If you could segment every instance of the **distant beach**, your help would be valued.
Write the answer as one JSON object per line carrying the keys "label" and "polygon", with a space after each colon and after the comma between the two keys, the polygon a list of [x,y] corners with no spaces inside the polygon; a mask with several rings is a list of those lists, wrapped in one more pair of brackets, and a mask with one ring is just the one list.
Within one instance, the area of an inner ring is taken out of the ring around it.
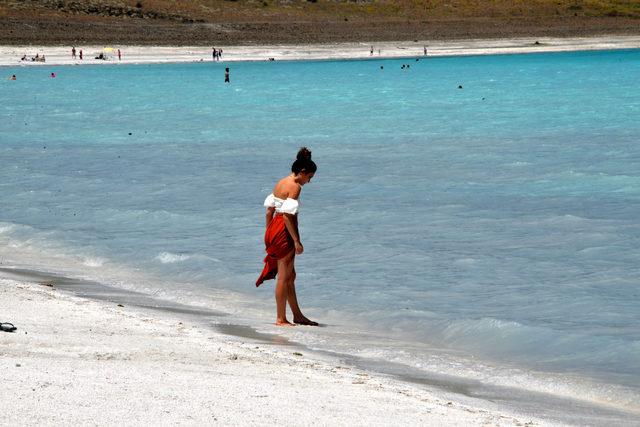
{"label": "distant beach", "polygon": [[[478,39],[445,41],[377,42],[289,45],[241,46],[216,46],[210,47],[196,46],[121,46],[117,45],[99,46],[75,46],[77,50],[83,49],[84,60],[72,59],[71,54],[72,46],[0,46],[0,66],[33,65],[39,66],[132,63],[212,62],[212,48],[223,49],[222,62],[239,61],[296,60],[368,59],[424,57],[424,49],[427,48],[427,56],[444,56],[506,54],[640,48],[640,36],[603,36],[601,37],[574,37],[570,38],[536,37],[501,39]],[[46,56],[46,62],[30,61],[37,54]],[[107,60],[95,59],[101,53],[106,53]],[[118,60],[116,50],[121,49],[122,57]],[[25,54],[27,59],[20,61]]]}

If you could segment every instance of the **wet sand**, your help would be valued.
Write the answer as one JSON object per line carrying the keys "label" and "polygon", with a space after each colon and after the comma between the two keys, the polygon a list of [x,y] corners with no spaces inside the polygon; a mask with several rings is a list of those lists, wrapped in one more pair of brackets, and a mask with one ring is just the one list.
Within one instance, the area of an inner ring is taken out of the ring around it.
{"label": "wet sand", "polygon": [[333,359],[282,345],[272,345],[259,340],[222,334],[171,311],[155,311],[111,301],[82,298],[60,291],[55,283],[26,281],[4,271],[0,280],[0,321],[10,321],[18,327],[17,332],[0,334],[3,391],[12,398],[10,410],[0,411],[0,423],[18,425],[79,423],[83,424],[162,423],[199,424],[217,422],[228,424],[272,424],[276,423],[360,425],[382,424],[461,425],[521,425],[533,421],[537,425],[551,425],[544,421],[509,413],[488,401],[478,400],[471,404],[457,400],[454,394],[413,385],[341,364]]}

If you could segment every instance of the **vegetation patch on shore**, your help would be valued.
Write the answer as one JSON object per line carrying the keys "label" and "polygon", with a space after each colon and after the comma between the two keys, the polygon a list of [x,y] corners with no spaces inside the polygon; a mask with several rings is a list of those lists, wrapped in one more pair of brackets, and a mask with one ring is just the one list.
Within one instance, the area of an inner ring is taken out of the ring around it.
{"label": "vegetation patch on shore", "polygon": [[184,1],[162,0],[7,0],[0,3],[0,44],[113,42],[143,44],[254,44],[287,42],[304,43],[362,41],[529,36],[578,36],[612,34],[640,34],[640,2],[629,0],[413,0],[198,0]]}

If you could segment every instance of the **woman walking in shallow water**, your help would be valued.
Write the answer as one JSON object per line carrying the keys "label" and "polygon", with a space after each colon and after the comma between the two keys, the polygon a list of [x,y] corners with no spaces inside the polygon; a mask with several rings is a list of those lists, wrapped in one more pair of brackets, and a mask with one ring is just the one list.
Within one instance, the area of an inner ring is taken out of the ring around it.
{"label": "woman walking in shallow water", "polygon": [[[311,152],[306,147],[302,147],[297,154],[297,158],[291,168],[292,173],[277,182],[272,193],[265,200],[264,205],[266,209],[266,222],[265,243],[267,255],[264,260],[265,265],[261,275],[256,282],[257,287],[264,281],[277,277],[275,292],[277,311],[276,326],[293,326],[297,324],[317,326],[318,324],[305,317],[301,311],[298,304],[295,289],[295,282],[296,274],[294,265],[295,255],[303,253],[304,249],[300,239],[298,225],[299,197],[303,186],[311,181],[317,169],[316,165],[311,159]],[[293,324],[286,319],[286,307],[287,301],[293,314]]]}

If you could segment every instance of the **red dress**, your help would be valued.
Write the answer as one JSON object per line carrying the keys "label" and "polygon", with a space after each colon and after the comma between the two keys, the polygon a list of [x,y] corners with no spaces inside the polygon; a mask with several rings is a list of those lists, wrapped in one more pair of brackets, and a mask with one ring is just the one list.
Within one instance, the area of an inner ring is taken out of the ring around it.
{"label": "red dress", "polygon": [[277,213],[272,219],[266,230],[264,239],[266,248],[267,255],[264,259],[264,268],[260,276],[256,282],[256,288],[266,280],[275,279],[277,272],[277,264],[278,260],[289,254],[295,248],[293,240],[286,228],[283,214]]}
{"label": "red dress", "polygon": [[297,221],[297,215],[299,207],[299,201],[291,198],[283,199],[278,198],[271,194],[265,199],[264,206],[268,208],[274,208],[276,213],[273,217],[266,230],[264,237],[267,255],[264,260],[265,266],[260,276],[256,282],[256,287],[266,280],[274,279],[277,274],[277,265],[278,261],[293,251],[295,247],[293,239],[286,228],[283,214],[288,214],[292,215],[293,220]]}

